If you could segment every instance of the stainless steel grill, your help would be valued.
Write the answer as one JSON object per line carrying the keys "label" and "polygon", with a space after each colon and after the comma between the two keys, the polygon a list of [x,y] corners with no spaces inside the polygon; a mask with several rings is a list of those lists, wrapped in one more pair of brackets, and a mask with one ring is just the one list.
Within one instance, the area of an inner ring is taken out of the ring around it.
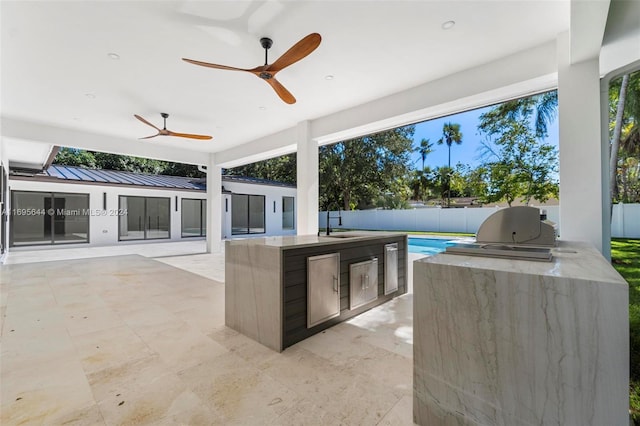
{"label": "stainless steel grill", "polygon": [[556,245],[556,227],[553,222],[541,219],[540,211],[536,208],[525,206],[518,206],[499,210],[487,218],[481,225],[477,233],[475,243],[459,243],[446,248],[446,253],[503,258],[548,261],[552,260],[551,248]]}

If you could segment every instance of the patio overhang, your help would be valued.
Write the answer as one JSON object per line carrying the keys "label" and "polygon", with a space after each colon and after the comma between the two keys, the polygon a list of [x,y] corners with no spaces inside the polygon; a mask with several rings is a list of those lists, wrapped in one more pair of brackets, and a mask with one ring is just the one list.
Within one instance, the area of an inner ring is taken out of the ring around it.
{"label": "patio overhang", "polygon": [[[299,116],[296,123],[222,149],[205,150],[196,145],[180,145],[164,142],[141,144],[121,136],[107,135],[96,131],[75,129],[3,115],[1,153],[5,165],[18,160],[12,157],[13,147],[28,142],[44,145],[43,152],[54,146],[66,146],[208,166],[209,203],[221,203],[221,194],[210,190],[221,187],[218,174],[223,169],[294,152],[298,152],[298,233],[317,233],[318,179],[317,156],[318,146],[386,129],[430,119],[556,88],[560,90],[560,162],[562,189],[561,238],[588,240],[608,255],[609,224],[609,204],[605,181],[608,139],[605,135],[606,121],[600,80],[640,64],[640,27],[637,23],[640,10],[638,2],[622,0],[603,0],[586,2],[570,0],[570,27],[554,39],[535,45],[523,45],[519,51],[441,76],[413,87],[381,96],[325,114]],[[209,247],[214,250],[220,237],[215,231],[216,209],[211,209]],[[592,167],[585,167],[581,160],[583,156],[593,162]],[[584,217],[584,221],[573,221],[573,217]],[[584,126],[585,117],[589,117],[589,126]]]}

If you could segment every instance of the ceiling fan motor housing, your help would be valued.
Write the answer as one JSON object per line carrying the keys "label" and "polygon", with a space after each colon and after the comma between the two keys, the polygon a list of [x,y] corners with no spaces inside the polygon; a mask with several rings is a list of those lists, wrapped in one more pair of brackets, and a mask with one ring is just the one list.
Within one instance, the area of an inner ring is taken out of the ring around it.
{"label": "ceiling fan motor housing", "polygon": [[260,39],[260,42],[263,48],[266,49],[270,49],[273,44],[273,43],[272,39],[265,37],[264,37]]}

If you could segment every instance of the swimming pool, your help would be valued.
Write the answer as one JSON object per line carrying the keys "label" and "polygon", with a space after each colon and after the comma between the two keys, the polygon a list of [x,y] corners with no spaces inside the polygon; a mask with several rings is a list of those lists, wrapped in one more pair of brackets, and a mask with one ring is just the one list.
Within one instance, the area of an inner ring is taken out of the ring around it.
{"label": "swimming pool", "polygon": [[445,251],[446,247],[452,245],[449,239],[428,238],[424,238],[408,237],[408,251],[412,253],[428,255],[433,255]]}

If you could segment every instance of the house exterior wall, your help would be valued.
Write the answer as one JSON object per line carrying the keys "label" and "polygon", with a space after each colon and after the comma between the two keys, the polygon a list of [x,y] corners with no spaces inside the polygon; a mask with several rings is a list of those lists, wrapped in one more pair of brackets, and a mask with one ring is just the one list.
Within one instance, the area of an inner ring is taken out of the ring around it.
{"label": "house exterior wall", "polygon": [[[9,190],[89,194],[89,209],[92,213],[89,219],[89,245],[94,246],[145,242],[146,241],[177,241],[186,240],[181,235],[181,217],[182,198],[207,200],[207,194],[203,191],[193,191],[162,189],[156,189],[145,187],[110,186],[81,184],[65,182],[50,182],[9,179]],[[160,197],[170,199],[170,239],[118,241],[119,196]],[[231,228],[232,196],[228,192],[222,195],[221,227],[223,239],[284,235],[292,235],[296,233],[295,224],[293,230],[282,230],[282,196],[294,197],[294,219],[297,208],[296,198],[296,188],[237,182],[223,181],[224,190],[237,194],[265,195],[265,233],[246,235],[232,235]],[[107,194],[107,210],[103,210],[103,193]],[[55,247],[47,244],[48,248]]]}
{"label": "house exterior wall", "polygon": [[[107,186],[51,182],[16,180],[9,179],[9,187],[11,191],[32,191],[89,194],[89,209],[91,213],[89,220],[89,245],[110,245],[124,243],[118,240],[119,196],[160,197],[170,199],[170,239],[148,240],[149,241],[177,241],[182,240],[181,233],[181,198],[206,199],[206,193],[198,191],[182,191],[145,188]],[[106,210],[103,210],[103,193],[107,194]],[[176,211],[176,196],[178,204],[178,211]],[[144,240],[131,240],[138,243]]]}
{"label": "house exterior wall", "polygon": [[232,207],[231,194],[227,193],[223,194],[222,208],[222,239],[239,238],[245,238],[296,234],[297,223],[294,223],[294,229],[290,230],[286,230],[282,229],[282,197],[286,196],[290,197],[294,197],[294,221],[296,221],[297,208],[298,208],[296,195],[297,191],[295,187],[287,187],[235,182],[223,180],[223,186],[225,191],[229,191],[235,194],[244,194],[261,195],[265,196],[265,233],[244,235],[232,235],[231,221]]}

